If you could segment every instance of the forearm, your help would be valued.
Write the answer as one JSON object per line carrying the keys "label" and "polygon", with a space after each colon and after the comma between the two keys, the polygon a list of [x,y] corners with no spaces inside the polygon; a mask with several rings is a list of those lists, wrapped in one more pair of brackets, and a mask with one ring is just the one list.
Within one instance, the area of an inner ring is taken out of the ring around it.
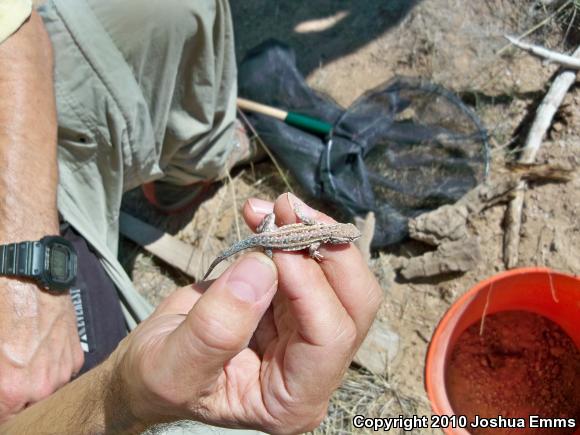
{"label": "forearm", "polygon": [[[51,45],[39,16],[35,13],[0,46],[0,244],[37,240],[47,235],[58,235],[59,229],[56,196],[57,182],[57,126],[52,71],[53,67]],[[23,278],[0,277],[0,401],[0,422],[10,418],[28,404],[39,401],[69,380],[71,375],[82,368],[83,354],[78,337],[75,315],[69,294],[65,292],[57,295],[42,290],[35,282]]]}
{"label": "forearm", "polygon": [[50,41],[39,16],[34,12],[30,19],[13,35],[0,45],[0,144],[0,243],[37,239],[45,235],[58,233],[58,218],[56,205],[57,169],[57,148],[56,141],[57,129],[56,112],[53,88],[53,65]]}

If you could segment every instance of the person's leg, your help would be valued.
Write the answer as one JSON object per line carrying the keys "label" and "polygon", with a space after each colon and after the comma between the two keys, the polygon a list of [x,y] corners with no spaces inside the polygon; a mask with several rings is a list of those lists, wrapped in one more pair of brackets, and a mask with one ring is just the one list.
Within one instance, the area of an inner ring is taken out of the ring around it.
{"label": "person's leg", "polygon": [[136,320],[141,319],[151,311],[146,302],[136,294],[116,258],[121,198],[125,191],[158,179],[181,185],[220,178],[228,164],[228,157],[235,145],[233,126],[235,115],[236,77],[231,20],[227,3],[222,0],[211,1],[181,0],[124,1],[104,0],[48,0],[40,10],[53,44],[55,55],[55,82],[59,120],[59,209],[64,216],[102,256],[105,267],[128,302]]}
{"label": "person's leg", "polygon": [[[231,22],[226,1],[168,0],[94,0],[48,0],[41,11],[55,51],[55,84],[59,117],[59,210],[63,216],[99,254],[101,262],[119,290],[134,320],[141,320],[150,313],[150,306],[138,295],[117,259],[117,251],[120,205],[123,192],[150,181],[161,179],[183,185],[221,177],[228,164],[228,158],[234,146],[233,123],[235,116],[236,78]],[[197,433],[233,433],[227,429],[212,428],[194,423]]]}
{"label": "person's leg", "polygon": [[[52,43],[55,60],[55,91],[58,115],[58,156],[59,174],[58,207],[63,219],[70,223],[99,255],[104,268],[122,294],[130,328],[150,314],[153,308],[136,290],[117,259],[120,205],[124,189],[134,187],[149,179],[162,176],[155,154],[155,140],[148,114],[148,106],[130,69],[86,2],[79,0],[48,0],[39,9]],[[144,144],[134,148],[133,144]]]}
{"label": "person's leg", "polygon": [[61,235],[72,243],[77,253],[78,260],[77,279],[75,284],[70,290],[77,321],[77,325],[82,348],[85,354],[85,361],[79,375],[91,369],[101,363],[116,348],[118,344],[127,334],[127,329],[123,316],[116,287],[111,279],[106,273],[97,253],[89,246],[82,236],[67,223],[63,223],[61,227]]}
{"label": "person's leg", "polygon": [[[228,2],[224,0],[126,0],[122,2],[115,0],[86,0],[90,7],[129,67],[147,104],[155,139],[156,151],[164,182],[183,185],[220,178],[224,175],[227,159],[234,146],[235,101],[237,93],[233,30]],[[146,144],[133,144],[139,147]]]}
{"label": "person's leg", "polygon": [[223,178],[227,170],[236,162],[250,156],[250,143],[235,125],[236,73],[232,26],[228,2],[223,0],[209,1],[184,0],[154,1],[127,0],[121,3],[109,0],[86,0],[127,62],[147,102],[157,142],[162,146],[157,158],[164,175],[162,180],[142,185],[145,197],[161,211],[169,213],[178,212],[191,206],[203,197],[213,181]]}

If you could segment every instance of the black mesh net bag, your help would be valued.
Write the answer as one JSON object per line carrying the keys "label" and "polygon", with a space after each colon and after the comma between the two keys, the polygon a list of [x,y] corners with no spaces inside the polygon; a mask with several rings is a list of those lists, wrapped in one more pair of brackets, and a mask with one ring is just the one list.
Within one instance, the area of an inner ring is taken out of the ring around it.
{"label": "black mesh net bag", "polygon": [[397,78],[364,94],[346,110],[328,98],[311,90],[297,69],[293,52],[281,43],[269,41],[250,51],[239,67],[239,93],[242,97],[265,104],[301,113],[331,123],[334,129],[326,139],[267,116],[255,114],[249,115],[249,120],[280,163],[287,168],[310,195],[339,206],[349,217],[364,216],[370,211],[375,212],[377,224],[372,247],[379,248],[399,242],[406,237],[408,219],[457,200],[485,178],[488,168],[488,146],[486,133],[475,114],[454,95],[441,87],[417,79]]}

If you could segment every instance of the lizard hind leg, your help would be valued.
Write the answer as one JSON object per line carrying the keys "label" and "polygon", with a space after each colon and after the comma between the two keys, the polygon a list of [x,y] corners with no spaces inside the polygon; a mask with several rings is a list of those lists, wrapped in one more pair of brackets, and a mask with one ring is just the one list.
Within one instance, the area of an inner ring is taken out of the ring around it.
{"label": "lizard hind leg", "polygon": [[324,259],[324,256],[317,250],[319,249],[321,244],[319,243],[314,243],[309,246],[309,253],[310,257],[314,258],[315,260],[320,261]]}
{"label": "lizard hind leg", "polygon": [[300,221],[306,225],[314,225],[318,223],[316,220],[303,214],[302,210],[298,204],[295,204],[293,209],[295,214],[299,219]]}
{"label": "lizard hind leg", "polygon": [[276,231],[277,227],[275,223],[275,216],[274,212],[269,214],[265,215],[262,221],[258,226],[256,229],[257,234],[258,233],[269,232]]}

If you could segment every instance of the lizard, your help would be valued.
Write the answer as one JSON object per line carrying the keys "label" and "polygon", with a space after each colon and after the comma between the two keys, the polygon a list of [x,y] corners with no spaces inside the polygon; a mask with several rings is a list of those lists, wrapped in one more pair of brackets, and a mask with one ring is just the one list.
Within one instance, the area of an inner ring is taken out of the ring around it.
{"label": "lizard", "polygon": [[296,251],[308,249],[311,257],[318,261],[322,261],[323,257],[318,250],[322,244],[345,244],[353,242],[362,235],[355,225],[348,223],[339,223],[331,224],[319,222],[302,214],[297,206],[293,211],[301,222],[278,227],[275,223],[275,213],[267,214],[257,228],[255,234],[234,244],[215,258],[203,278],[204,281],[220,262],[245,249],[260,247],[264,249],[266,255],[272,258],[272,249],[278,249],[284,251]]}

